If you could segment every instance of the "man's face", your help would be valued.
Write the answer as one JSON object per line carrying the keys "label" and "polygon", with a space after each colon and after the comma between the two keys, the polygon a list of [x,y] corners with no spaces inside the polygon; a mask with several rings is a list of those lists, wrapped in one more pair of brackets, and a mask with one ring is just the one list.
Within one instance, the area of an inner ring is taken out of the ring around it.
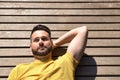
{"label": "man's face", "polygon": [[49,54],[52,50],[52,44],[53,46],[52,41],[49,36],[49,34],[45,31],[41,30],[37,30],[39,31],[36,31],[32,34],[31,39],[31,45],[30,46],[34,55],[39,56],[45,56]]}

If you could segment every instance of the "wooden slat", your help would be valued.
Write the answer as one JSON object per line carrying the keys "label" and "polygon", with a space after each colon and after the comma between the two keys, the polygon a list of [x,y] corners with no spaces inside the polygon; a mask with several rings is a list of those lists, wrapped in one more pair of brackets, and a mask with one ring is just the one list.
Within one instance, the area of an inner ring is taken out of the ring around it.
{"label": "wooden slat", "polygon": [[95,47],[100,46],[120,46],[120,40],[118,39],[97,39],[93,40],[95,39],[90,39],[89,41],[88,39],[87,46],[97,46]]}
{"label": "wooden slat", "polygon": [[[89,31],[88,39],[89,38],[120,38],[120,31]],[[31,31],[0,31],[0,38],[30,38],[30,35]],[[52,31],[52,38],[57,38],[61,36],[67,32],[68,31]],[[17,35],[18,34],[20,35]],[[98,35],[99,35],[99,36],[98,37]]]}
{"label": "wooden slat", "polygon": [[[1,58],[2,61],[0,61],[0,66],[14,66],[20,64],[20,63],[30,63],[30,62],[33,62],[34,58],[33,57],[29,58],[29,57],[24,57],[24,58],[20,57],[19,58]],[[2,61],[5,61],[5,62],[2,62]],[[5,63],[6,62],[6,63]]]}
{"label": "wooden slat", "polygon": [[[116,75],[120,75],[119,71],[120,69],[120,67],[118,66],[97,66],[97,69],[96,66],[80,66],[80,67],[77,71],[77,77],[79,75],[80,76],[84,76],[82,75],[87,76],[100,75],[104,75],[102,76],[107,75],[114,75],[112,76]],[[3,68],[1,69],[0,67],[0,71],[2,71],[1,77],[2,76],[7,76],[8,74],[8,72],[9,74],[12,68],[10,67],[6,67],[8,68]]]}
{"label": "wooden slat", "polygon": [[32,56],[31,49],[27,48],[12,48],[14,49],[10,48],[3,48],[5,49],[0,49],[0,56]]}
{"label": "wooden slat", "polygon": [[4,77],[5,78],[1,77],[0,76],[0,80],[7,80],[7,76],[6,78]]}
{"label": "wooden slat", "polygon": [[[120,78],[120,46],[120,9],[120,0],[0,0],[0,80],[6,80],[10,72],[14,66],[20,63],[28,63],[33,61],[34,59],[31,51],[29,47],[30,43],[30,38],[29,40],[30,32],[35,25],[43,23],[49,27],[52,31],[52,36],[53,40],[54,40],[70,30],[74,28],[86,25],[88,26],[89,34],[87,46],[85,53],[80,63],[77,68],[75,77],[76,79],[74,80],[119,80]],[[56,51],[60,50],[58,54],[53,54],[54,59],[55,58],[61,55],[65,52],[67,44],[62,46],[62,47],[58,49],[57,47]]]}
{"label": "wooden slat", "polygon": [[[85,50],[85,54],[87,54],[89,56],[120,56],[120,49],[118,48],[86,48]],[[32,56],[31,49],[27,48],[0,48],[0,57],[5,56],[5,57],[12,56],[12,57],[15,56],[19,56],[17,57],[22,56]],[[54,56],[62,55],[66,50],[67,49],[61,48],[57,49],[55,50],[57,50],[57,54],[54,54]],[[59,53],[58,51],[59,49]]]}
{"label": "wooden slat", "polygon": [[[84,67],[86,66],[83,66],[78,69],[77,70],[77,75],[93,75],[94,77],[95,74],[98,75],[120,75],[119,71],[120,69],[120,67],[118,66],[113,67],[115,66],[99,66],[101,67],[97,66],[98,67],[93,66],[89,67],[89,66]],[[95,73],[95,72],[96,72],[97,73]]]}
{"label": "wooden slat", "polygon": [[[93,66],[100,65],[120,65],[120,60],[119,62],[120,58],[118,57],[83,57],[82,62],[81,60],[81,65],[95,65]],[[33,61],[35,59],[32,57],[9,57],[11,58],[7,57],[9,58],[0,58],[0,64],[1,62],[0,66],[15,66],[17,64],[24,63],[28,63]]]}
{"label": "wooden slat", "polygon": [[0,15],[120,15],[120,10],[112,9],[108,10],[110,9],[106,10],[73,10],[75,9],[71,10],[66,10],[68,9],[64,10],[60,10],[56,9],[57,10],[50,9],[46,10],[36,9],[28,9],[30,10],[26,9],[0,9]]}
{"label": "wooden slat", "polygon": [[[0,31],[1,36],[0,37],[1,38],[30,38],[30,32],[28,31]],[[19,35],[20,36],[17,35],[18,33]]]}
{"label": "wooden slat", "polygon": [[43,1],[48,2],[72,2],[70,1],[75,2],[108,2],[112,1],[110,2],[114,1],[112,2],[117,1],[119,2],[119,0],[1,0],[2,1],[7,1],[12,2],[10,1],[15,1],[20,2],[18,1],[22,2],[26,1],[27,2],[31,1],[34,2],[38,2],[39,1],[39,2]]}
{"label": "wooden slat", "polygon": [[103,39],[108,38],[120,38],[120,31],[89,31],[89,35],[88,33],[89,38],[105,38]]}
{"label": "wooden slat", "polygon": [[98,22],[103,22],[101,23],[110,22],[120,22],[120,17],[118,16],[61,16],[57,17],[53,16],[0,16],[1,19],[0,20],[1,24],[3,22],[22,22],[26,23],[24,22],[28,23],[39,22],[37,23],[46,22],[55,22],[53,23],[58,22],[71,22],[69,23],[75,22],[73,23],[80,22],[78,23],[83,22],[87,22],[85,23],[90,22],[95,22],[93,23]]}
{"label": "wooden slat", "polygon": [[[90,39],[89,41],[88,39],[87,46],[97,46],[95,47],[99,46],[97,47],[102,46],[118,46],[119,48],[120,44],[120,42],[119,44],[120,40],[118,39]],[[18,40],[20,39],[16,40],[18,39],[12,40],[7,39],[3,39],[1,40],[0,41],[0,47],[29,47],[30,42],[31,41],[26,39]],[[66,46],[69,44],[64,45]]]}
{"label": "wooden slat", "polygon": [[120,48],[86,48],[85,51],[86,54],[89,55],[96,55],[100,56],[101,55],[105,56],[105,55],[109,56],[113,55],[111,56],[116,56],[114,55],[119,56],[120,54]]}
{"label": "wooden slat", "polygon": [[9,8],[23,8],[21,9],[28,8],[26,9],[33,8],[59,8],[57,9],[62,8],[68,8],[66,9],[73,8],[71,9],[75,8],[75,9],[79,8],[77,9],[82,8],[99,8],[97,9],[104,8],[120,8],[120,3],[22,3],[18,2],[20,3],[12,2],[13,3],[9,2],[0,2],[0,8],[4,8],[2,9]]}
{"label": "wooden slat", "polygon": [[[74,28],[80,27],[86,25],[88,28],[88,30],[105,30],[103,31],[107,30],[105,31],[111,30],[116,30],[114,31],[119,30],[120,30],[120,24],[42,24],[47,26],[52,30],[70,30]],[[2,31],[6,30],[10,31],[11,30],[20,30],[18,31],[25,30],[30,30],[31,31],[33,27],[37,25],[38,24],[0,24],[0,30],[4,30]]]}

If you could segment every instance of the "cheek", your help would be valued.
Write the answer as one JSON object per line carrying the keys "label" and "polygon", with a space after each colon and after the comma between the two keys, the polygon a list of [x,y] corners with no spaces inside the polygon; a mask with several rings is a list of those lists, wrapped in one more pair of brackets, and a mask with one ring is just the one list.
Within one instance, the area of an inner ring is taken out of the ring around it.
{"label": "cheek", "polygon": [[34,43],[32,43],[31,46],[32,49],[36,49],[38,45]]}
{"label": "cheek", "polygon": [[52,44],[52,42],[46,42],[46,45],[51,46]]}

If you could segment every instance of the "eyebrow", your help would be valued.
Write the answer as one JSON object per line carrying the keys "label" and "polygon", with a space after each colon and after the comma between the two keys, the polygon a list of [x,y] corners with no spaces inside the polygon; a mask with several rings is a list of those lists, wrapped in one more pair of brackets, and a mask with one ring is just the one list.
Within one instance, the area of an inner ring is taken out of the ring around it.
{"label": "eyebrow", "polygon": [[39,37],[35,37],[33,40],[39,38],[49,38],[49,36],[43,36]]}

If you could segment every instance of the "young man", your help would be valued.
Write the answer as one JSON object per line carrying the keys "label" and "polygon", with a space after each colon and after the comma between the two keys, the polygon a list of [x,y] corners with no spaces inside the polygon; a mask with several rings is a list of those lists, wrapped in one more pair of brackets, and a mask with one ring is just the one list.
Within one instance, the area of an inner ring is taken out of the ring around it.
{"label": "young man", "polygon": [[[35,60],[35,61],[29,64],[21,64],[16,66],[11,72],[8,78],[8,80],[74,80],[74,74],[75,68],[80,60],[83,54],[83,52],[85,48],[87,40],[87,34],[88,32],[86,27],[85,26],[77,28],[74,29],[68,32],[59,38],[55,41],[53,42],[51,39],[51,33],[48,27],[47,27],[43,25],[38,25],[34,27],[31,33],[31,37],[30,35],[31,40],[30,47],[33,53]],[[71,42],[70,43],[65,54],[62,56],[58,57],[58,59],[54,60],[52,58],[52,50],[57,47],[61,45],[69,42]]]}

